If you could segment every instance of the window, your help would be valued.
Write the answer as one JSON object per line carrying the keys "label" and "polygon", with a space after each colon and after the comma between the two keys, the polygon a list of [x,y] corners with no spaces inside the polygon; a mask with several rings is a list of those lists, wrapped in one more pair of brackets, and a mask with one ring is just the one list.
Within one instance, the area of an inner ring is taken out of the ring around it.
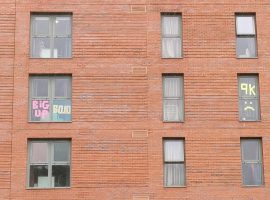
{"label": "window", "polygon": [[70,141],[68,140],[28,140],[28,156],[29,154],[28,163],[28,187],[33,188],[47,188],[66,187],[70,187]]}
{"label": "window", "polygon": [[238,58],[248,58],[257,57],[256,32],[255,19],[255,15],[236,15],[236,26],[237,46],[237,54]]}
{"label": "window", "polygon": [[184,140],[182,139],[166,139],[163,141],[164,149],[164,185],[167,187],[184,186],[185,184],[185,164],[184,159],[185,161],[184,154]]}
{"label": "window", "polygon": [[162,58],[178,58],[182,57],[182,38],[181,21],[181,15],[179,14],[162,14],[161,19],[162,17]]}
{"label": "window", "polygon": [[30,121],[37,122],[62,122],[71,121],[71,76],[61,75],[45,75],[47,76],[39,75],[35,75],[30,77],[30,101],[29,99],[30,107]]}
{"label": "window", "polygon": [[242,168],[243,184],[252,186],[253,185],[262,185],[263,183],[263,179],[262,158],[262,143],[261,139],[241,139],[241,150],[242,164]]}
{"label": "window", "polygon": [[164,75],[163,78],[163,120],[167,122],[176,122],[183,121],[184,117],[183,86],[183,76],[179,75]]}
{"label": "window", "polygon": [[33,14],[31,17],[31,58],[71,58],[71,15],[65,14],[60,14],[56,15],[50,14],[47,15],[43,14]]}
{"label": "window", "polygon": [[260,111],[259,98],[258,79],[258,75],[239,75],[238,78],[239,101],[239,115],[240,121],[256,121],[260,120]]}

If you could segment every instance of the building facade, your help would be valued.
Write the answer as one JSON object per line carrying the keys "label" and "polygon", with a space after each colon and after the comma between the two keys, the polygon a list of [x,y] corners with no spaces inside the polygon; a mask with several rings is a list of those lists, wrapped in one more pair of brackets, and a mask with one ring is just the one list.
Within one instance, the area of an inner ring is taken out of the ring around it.
{"label": "building facade", "polygon": [[38,0],[0,0],[0,187],[0,200],[9,200],[168,200],[268,200],[270,193],[270,113],[270,78],[269,45],[270,2],[265,0],[206,0],[202,1],[178,0]]}

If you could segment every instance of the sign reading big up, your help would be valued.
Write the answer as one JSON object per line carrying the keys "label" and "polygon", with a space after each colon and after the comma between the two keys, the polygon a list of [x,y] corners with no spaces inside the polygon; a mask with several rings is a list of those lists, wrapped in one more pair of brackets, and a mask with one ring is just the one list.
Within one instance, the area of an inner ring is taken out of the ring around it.
{"label": "sign reading big up", "polygon": [[32,118],[30,118],[34,121],[45,121],[49,120],[50,112],[50,101],[48,100],[32,100]]}

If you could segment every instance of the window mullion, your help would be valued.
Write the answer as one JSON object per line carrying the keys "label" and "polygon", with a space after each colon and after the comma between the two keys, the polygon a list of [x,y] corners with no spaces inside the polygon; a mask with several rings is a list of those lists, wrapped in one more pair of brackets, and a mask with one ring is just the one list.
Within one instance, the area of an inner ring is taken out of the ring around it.
{"label": "window mullion", "polygon": [[52,166],[53,152],[53,142],[48,142],[49,146],[49,158],[48,162],[49,160],[48,169],[48,175],[49,183],[50,187],[53,187],[52,182]]}
{"label": "window mullion", "polygon": [[51,54],[51,58],[54,58],[54,24],[55,16],[51,16],[50,19],[50,28],[51,26],[50,35],[50,44]]}

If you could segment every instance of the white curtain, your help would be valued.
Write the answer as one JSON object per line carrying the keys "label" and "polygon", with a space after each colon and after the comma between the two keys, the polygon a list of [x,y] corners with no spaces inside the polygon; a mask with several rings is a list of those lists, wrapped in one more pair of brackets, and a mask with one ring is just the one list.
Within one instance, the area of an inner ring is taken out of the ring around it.
{"label": "white curtain", "polygon": [[181,83],[180,81],[180,77],[165,77],[164,80],[164,97],[178,97],[182,96],[179,94],[183,91],[181,91],[182,88],[180,87]]}
{"label": "white curtain", "polygon": [[181,48],[180,29],[180,17],[178,16],[164,16],[162,19],[162,31],[163,35],[162,44],[162,57],[167,58],[176,58],[181,56]]}
{"label": "white curtain", "polygon": [[168,186],[183,186],[185,183],[185,169],[183,164],[165,164],[165,185]]}
{"label": "white curtain", "polygon": [[166,140],[168,141],[164,141],[164,149],[165,161],[168,162],[179,162],[184,161],[184,145],[182,140]]}

